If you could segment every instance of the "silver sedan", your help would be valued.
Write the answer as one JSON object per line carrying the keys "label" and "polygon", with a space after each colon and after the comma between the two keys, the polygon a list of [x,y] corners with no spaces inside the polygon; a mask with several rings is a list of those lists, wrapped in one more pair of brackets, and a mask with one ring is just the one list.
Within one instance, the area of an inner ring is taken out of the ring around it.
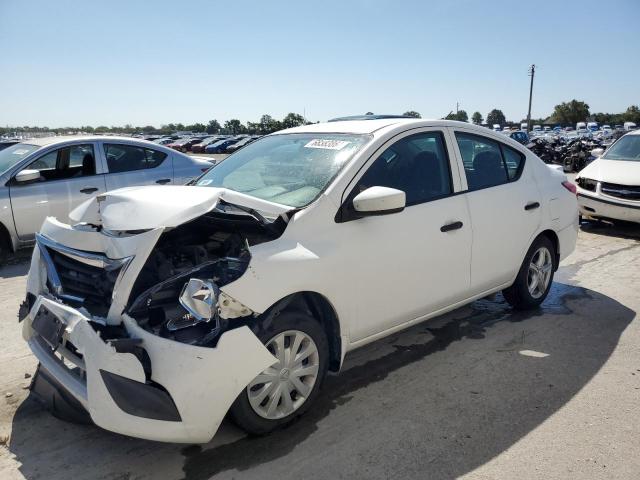
{"label": "silver sedan", "polygon": [[124,187],[154,184],[185,184],[211,167],[212,163],[204,159],[191,157],[154,143],[123,137],[101,136],[83,136],[79,137],[54,137],[25,140],[0,151],[0,258],[19,248],[33,243],[34,237],[46,217],[53,216],[63,222],[69,222],[68,213],[87,198],[111,190]]}

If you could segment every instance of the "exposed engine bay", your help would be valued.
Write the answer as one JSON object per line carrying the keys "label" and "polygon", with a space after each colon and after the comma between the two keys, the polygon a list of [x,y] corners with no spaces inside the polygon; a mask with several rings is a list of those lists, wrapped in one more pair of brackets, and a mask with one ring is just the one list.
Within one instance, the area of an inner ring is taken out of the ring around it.
{"label": "exposed engine bay", "polygon": [[[175,228],[164,232],[147,260],[132,289],[126,311],[144,329],[159,336],[184,343],[201,346],[215,346],[222,332],[228,329],[229,315],[225,315],[218,302],[222,297],[219,288],[239,278],[247,270],[251,258],[249,246],[276,239],[284,230],[286,222],[281,218],[267,225],[246,214],[232,215],[213,211]],[[245,316],[250,317],[252,312],[239,304],[239,309],[232,317]],[[200,315],[197,310],[203,306],[212,308],[210,315]],[[234,300],[224,299],[225,306]],[[190,308],[194,301],[199,307]]]}

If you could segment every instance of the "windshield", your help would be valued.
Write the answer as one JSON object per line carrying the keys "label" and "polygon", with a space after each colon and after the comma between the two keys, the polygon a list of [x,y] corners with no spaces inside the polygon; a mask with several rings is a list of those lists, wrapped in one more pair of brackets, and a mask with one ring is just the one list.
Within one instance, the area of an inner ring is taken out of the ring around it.
{"label": "windshield", "polygon": [[0,151],[0,175],[16,164],[32,152],[40,148],[39,146],[21,143],[18,143]]}
{"label": "windshield", "polygon": [[617,142],[613,144],[602,158],[610,160],[640,161],[640,135],[627,135],[620,138]]}
{"label": "windshield", "polygon": [[293,207],[302,207],[311,203],[330,182],[349,159],[370,139],[370,135],[338,134],[322,134],[305,133],[267,136],[248,145],[232,155],[213,168],[198,180],[196,185],[201,186],[226,188],[262,199]]}

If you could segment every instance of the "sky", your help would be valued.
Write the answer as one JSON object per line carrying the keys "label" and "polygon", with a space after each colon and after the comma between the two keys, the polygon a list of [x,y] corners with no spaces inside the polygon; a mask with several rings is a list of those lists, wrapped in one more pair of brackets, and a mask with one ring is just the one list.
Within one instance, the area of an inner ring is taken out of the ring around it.
{"label": "sky", "polygon": [[640,55],[638,51],[640,8],[639,0],[519,1],[300,0],[140,1],[0,0],[0,126],[155,125],[229,120],[256,121],[265,113],[280,119],[289,112],[304,114],[309,121],[322,121],[338,116],[366,113],[399,113],[415,109],[425,118],[441,118],[460,105],[470,115],[477,110],[485,117],[492,108],[500,108],[511,121],[526,117],[529,88],[528,66],[536,64],[532,118],[547,117],[558,103],[575,98],[587,102],[592,112],[620,112],[640,101]]}

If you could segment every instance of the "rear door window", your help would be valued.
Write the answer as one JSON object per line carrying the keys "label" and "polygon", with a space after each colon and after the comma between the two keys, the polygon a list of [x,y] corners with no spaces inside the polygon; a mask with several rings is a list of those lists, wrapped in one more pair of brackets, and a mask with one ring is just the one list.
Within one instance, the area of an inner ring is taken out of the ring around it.
{"label": "rear door window", "polygon": [[117,173],[155,168],[162,164],[167,156],[166,153],[155,150],[132,145],[118,144],[104,144],[104,150],[108,165],[109,173]]}
{"label": "rear door window", "polygon": [[462,158],[469,191],[473,191],[504,184],[518,179],[524,164],[524,155],[509,147],[489,138],[480,135],[456,132],[456,138]]}

